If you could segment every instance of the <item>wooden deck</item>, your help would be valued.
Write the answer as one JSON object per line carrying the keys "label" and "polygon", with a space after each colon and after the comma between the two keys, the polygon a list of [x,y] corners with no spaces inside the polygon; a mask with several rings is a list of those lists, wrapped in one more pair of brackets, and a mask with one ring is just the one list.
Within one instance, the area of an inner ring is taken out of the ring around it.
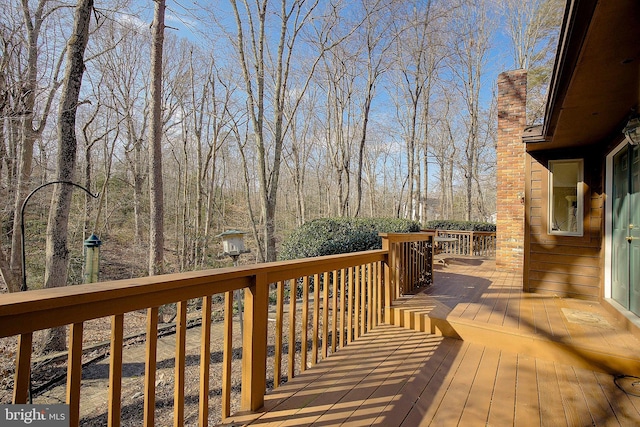
{"label": "wooden deck", "polygon": [[374,425],[385,426],[450,425],[473,426],[539,425],[570,426],[607,425],[640,425],[640,387],[638,378],[616,378],[615,373],[640,377],[640,341],[632,334],[623,330],[609,314],[596,303],[521,292],[521,278],[511,273],[496,270],[493,261],[461,260],[435,271],[435,284],[425,291],[399,300],[392,309],[394,324],[380,326],[265,397],[265,406],[262,412],[230,416],[226,425]]}

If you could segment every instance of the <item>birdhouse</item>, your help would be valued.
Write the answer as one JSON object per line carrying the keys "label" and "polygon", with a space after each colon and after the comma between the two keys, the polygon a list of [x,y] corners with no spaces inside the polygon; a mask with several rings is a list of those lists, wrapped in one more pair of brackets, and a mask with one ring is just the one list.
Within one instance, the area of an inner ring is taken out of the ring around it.
{"label": "birdhouse", "polygon": [[222,233],[217,236],[222,238],[223,246],[223,250],[224,254],[230,256],[237,255],[248,252],[246,251],[244,245],[244,232],[237,230],[229,230]]}

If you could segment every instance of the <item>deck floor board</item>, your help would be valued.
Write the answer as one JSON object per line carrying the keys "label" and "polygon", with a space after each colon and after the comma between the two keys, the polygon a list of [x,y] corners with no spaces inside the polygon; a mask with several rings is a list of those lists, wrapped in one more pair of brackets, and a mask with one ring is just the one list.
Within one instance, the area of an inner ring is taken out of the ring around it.
{"label": "deck floor board", "polygon": [[517,355],[513,353],[501,352],[495,379],[493,383],[492,400],[488,416],[488,425],[514,425],[515,419],[516,385],[517,363]]}
{"label": "deck floor board", "polygon": [[[391,325],[380,325],[266,396],[264,412],[234,416],[226,420],[226,425],[287,426],[373,425],[377,426],[470,425],[583,426],[640,425],[640,397],[625,393],[615,385],[613,375],[550,359],[554,352],[539,351],[535,345],[527,346],[527,339],[547,340],[558,345],[584,345],[596,352],[630,352],[639,347],[637,338],[622,329],[597,303],[521,292],[521,276],[496,269],[492,261],[479,263],[473,260],[458,265],[454,262],[435,271],[435,283],[424,293],[397,303],[418,317],[432,313],[478,326],[488,338],[488,342],[454,339]],[[569,321],[562,308],[604,317],[609,324],[603,326]],[[503,335],[521,334],[518,352],[508,346],[508,339],[503,338],[499,346],[491,345],[491,329]],[[586,353],[576,350],[574,357],[588,357]]]}
{"label": "deck floor board", "polygon": [[585,399],[585,395],[574,371],[570,366],[557,366],[558,383],[559,387],[557,396],[561,396],[561,399],[567,424],[570,425],[590,425],[593,420],[590,413],[589,407]]}

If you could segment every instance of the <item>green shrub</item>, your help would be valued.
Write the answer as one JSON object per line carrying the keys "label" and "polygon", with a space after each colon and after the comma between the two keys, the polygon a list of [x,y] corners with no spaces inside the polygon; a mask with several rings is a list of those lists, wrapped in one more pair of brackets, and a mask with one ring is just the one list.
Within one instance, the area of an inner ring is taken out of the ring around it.
{"label": "green shrub", "polygon": [[476,231],[481,231],[496,232],[496,225],[494,224],[483,222],[466,221],[446,220],[433,220],[427,222],[424,226],[425,229],[453,230]]}
{"label": "green shrub", "polygon": [[381,239],[377,233],[420,232],[420,227],[417,222],[408,220],[387,218],[324,218],[308,222],[298,228],[283,242],[279,256],[280,260],[286,260],[327,255],[363,251],[375,249],[381,249]]}

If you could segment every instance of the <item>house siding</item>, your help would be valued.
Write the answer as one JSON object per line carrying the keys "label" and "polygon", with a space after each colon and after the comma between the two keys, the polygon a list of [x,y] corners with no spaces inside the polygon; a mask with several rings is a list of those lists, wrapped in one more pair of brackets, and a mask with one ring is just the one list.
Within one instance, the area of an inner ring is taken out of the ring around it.
{"label": "house siding", "polygon": [[[603,253],[604,206],[603,187],[603,179],[604,157],[599,149],[583,149],[566,151],[527,153],[527,190],[525,224],[525,240],[524,289],[531,292],[548,293],[563,297],[571,297],[598,301],[602,297],[603,271],[604,262]],[[549,215],[548,211],[549,189],[549,172],[547,167],[549,160],[584,158],[584,183],[583,236],[565,236],[549,234]]]}

